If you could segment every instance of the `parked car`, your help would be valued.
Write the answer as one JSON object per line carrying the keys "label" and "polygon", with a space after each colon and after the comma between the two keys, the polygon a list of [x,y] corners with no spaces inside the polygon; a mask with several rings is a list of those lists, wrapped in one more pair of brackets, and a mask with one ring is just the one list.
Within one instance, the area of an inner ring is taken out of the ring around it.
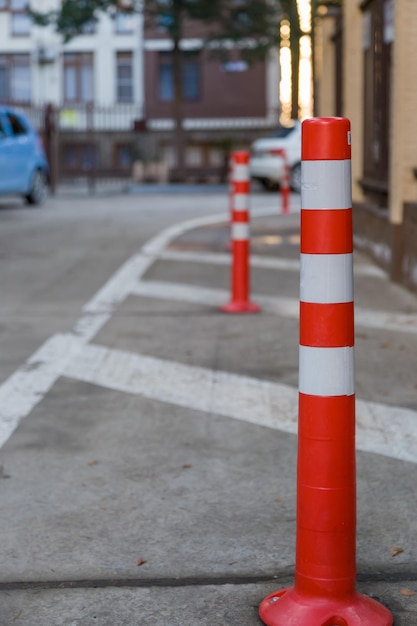
{"label": "parked car", "polygon": [[276,150],[284,150],[286,155],[289,168],[290,185],[293,191],[300,193],[301,189],[301,122],[296,120],[289,126],[279,126],[272,136],[258,139],[252,144],[251,148],[250,171],[252,179],[258,181],[265,189],[269,190],[276,189],[281,183],[284,172],[284,161],[283,157],[273,153]]}
{"label": "parked car", "polygon": [[49,168],[43,147],[39,136],[30,123],[26,116],[12,108],[0,105],[0,195],[22,195],[29,204],[38,205],[43,203],[46,197],[49,175]]}

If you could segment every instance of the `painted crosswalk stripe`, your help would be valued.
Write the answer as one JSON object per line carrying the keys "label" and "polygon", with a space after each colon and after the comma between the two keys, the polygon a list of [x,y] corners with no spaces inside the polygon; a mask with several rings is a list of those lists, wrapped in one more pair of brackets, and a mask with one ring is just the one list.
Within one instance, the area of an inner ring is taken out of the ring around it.
{"label": "painted crosswalk stripe", "polygon": [[[227,296],[227,290],[208,288],[203,288],[189,285],[160,281],[140,281],[133,286],[130,293],[137,296],[148,297],[166,300],[180,301],[209,306],[219,306]],[[367,328],[387,330],[408,333],[417,333],[417,314],[410,314],[372,310],[355,307],[355,317],[356,325]],[[299,320],[299,300],[291,297],[274,297],[255,294],[254,297],[265,312]]]}
{"label": "painted crosswalk stripe", "polygon": [[[90,344],[84,347],[74,360],[67,364],[64,374],[74,379],[119,391],[134,394],[211,414],[227,417],[262,426],[295,434],[297,430],[297,389],[286,385],[221,371],[217,371],[143,355],[130,353]],[[414,427],[417,411],[357,400],[357,449],[417,463],[417,433]]]}

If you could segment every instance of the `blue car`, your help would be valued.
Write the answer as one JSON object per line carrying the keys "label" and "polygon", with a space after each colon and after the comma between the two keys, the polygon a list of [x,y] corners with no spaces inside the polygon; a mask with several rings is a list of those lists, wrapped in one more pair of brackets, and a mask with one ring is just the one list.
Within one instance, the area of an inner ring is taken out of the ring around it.
{"label": "blue car", "polygon": [[0,195],[22,195],[29,204],[38,205],[42,204],[46,198],[48,189],[49,169],[44,150],[39,136],[25,116],[20,112],[5,106],[0,106]]}

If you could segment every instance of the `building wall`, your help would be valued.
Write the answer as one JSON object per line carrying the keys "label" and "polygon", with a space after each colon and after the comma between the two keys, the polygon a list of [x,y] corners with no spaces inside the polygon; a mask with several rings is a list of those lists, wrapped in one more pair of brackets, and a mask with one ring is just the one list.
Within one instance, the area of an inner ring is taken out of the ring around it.
{"label": "building wall", "polygon": [[363,33],[362,28],[363,20],[358,0],[343,2],[343,28],[345,34],[343,40],[344,44],[343,53],[343,115],[350,119],[352,131],[352,196],[354,202],[361,202],[363,198],[362,189],[359,182],[363,174],[363,60],[362,39]]}
{"label": "building wall", "polygon": [[[31,80],[32,102],[36,105],[41,105],[46,103],[61,104],[63,100],[63,53],[68,52],[89,52],[93,54],[94,78],[94,101],[97,106],[116,105],[116,52],[129,51],[133,53],[134,81],[134,100],[137,118],[143,116],[144,97],[143,56],[142,52],[143,34],[143,21],[141,15],[134,16],[134,26],[132,32],[120,34],[115,32],[115,22],[107,16],[103,15],[98,22],[95,33],[78,36],[65,45],[62,40],[50,27],[33,26],[28,36],[12,36],[10,27],[11,17],[10,12],[0,12],[0,54],[27,53],[31,56]],[[41,63],[39,55],[41,49],[46,51],[48,60]],[[47,8],[42,0],[38,0],[34,8],[41,10]],[[57,6],[56,0],[48,8]]]}
{"label": "building wall", "polygon": [[404,203],[417,201],[417,181],[413,172],[417,165],[417,82],[413,76],[415,59],[417,58],[417,2],[413,0],[402,0],[395,3],[394,26],[394,44],[392,70],[393,86],[391,96],[391,152],[390,175],[389,214],[391,223],[397,225],[403,223],[404,213]]}
{"label": "building wall", "polygon": [[[352,161],[354,228],[354,238],[356,247],[368,252],[388,271],[392,279],[417,291],[417,245],[416,240],[417,216],[417,153],[416,149],[417,125],[417,83],[414,79],[414,60],[417,55],[417,2],[413,0],[345,0],[343,4],[343,99],[342,114],[350,119],[352,128]],[[333,114],[332,91],[337,88],[327,68],[331,67],[327,54],[334,57],[331,48],[332,34],[325,19],[319,23],[315,64],[318,94],[317,115]],[[369,169],[370,160],[363,157],[365,153],[373,159],[374,181],[381,184],[380,188],[371,186],[372,180],[364,175]],[[387,147],[388,158],[383,163],[389,175],[377,165],[381,147]],[[367,71],[368,77],[366,87],[363,80]]]}
{"label": "building wall", "polygon": [[[218,60],[209,60],[207,53],[202,52],[200,84],[200,98],[195,101],[186,101],[183,105],[184,116],[188,118],[212,118],[267,117],[268,108],[267,95],[267,66],[263,63],[258,63],[244,71],[226,71]],[[172,118],[172,102],[164,102],[159,99],[158,92],[158,79],[159,57],[158,51],[145,51],[146,98],[146,118]]]}
{"label": "building wall", "polygon": [[315,68],[314,75],[316,88],[314,98],[315,116],[322,117],[334,116],[336,111],[335,80],[335,54],[334,45],[332,40],[335,28],[335,19],[331,17],[326,17],[315,19],[315,33],[314,42]]}
{"label": "building wall", "polygon": [[[379,5],[382,17],[381,31],[378,40],[391,45],[390,59],[383,57],[387,65],[380,67],[385,77],[389,76],[390,86],[386,107],[389,113],[384,141],[388,141],[388,193],[384,204],[375,203],[372,195],[367,190],[363,193],[358,183],[364,170],[364,101],[363,76],[364,60],[363,43],[366,39],[366,12],[377,5],[378,0],[358,1],[344,2],[345,48],[344,52],[345,74],[344,94],[345,114],[352,122],[353,140],[352,163],[353,169],[354,229],[356,246],[368,252],[387,270],[393,280],[404,284],[417,291],[417,267],[416,220],[417,180],[414,171],[417,167],[416,148],[417,126],[417,84],[413,77],[413,60],[417,53],[417,3],[413,0],[389,1]],[[368,115],[368,123],[373,123],[373,117]]]}
{"label": "building wall", "polygon": [[[65,45],[52,28],[32,27],[26,37],[12,36],[10,30],[10,13],[0,11],[0,55],[20,52],[29,54],[31,61],[31,109],[50,103],[57,106],[56,124],[67,136],[68,142],[78,142],[76,164],[73,155],[77,150],[61,151],[65,158],[82,170],[83,161],[94,159],[88,152],[88,143],[93,142],[97,147],[101,133],[114,130],[130,132],[134,125],[137,132],[131,139],[134,154],[161,155],[174,167],[172,102],[160,102],[158,95],[158,50],[169,50],[172,45],[163,29],[150,30],[145,41],[143,32],[144,24],[142,18],[136,15],[133,32],[120,34],[116,33],[114,21],[105,15],[101,16],[94,33],[77,36]],[[279,64],[277,51],[272,51],[266,62],[258,63],[244,71],[224,71],[218,61],[209,60],[206,52],[202,53],[204,58],[201,70],[201,98],[195,102],[187,102],[184,107],[185,127],[187,134],[187,163],[224,168],[228,150],[237,146],[247,148],[256,137],[269,131],[279,120]],[[90,53],[93,58],[93,108],[64,101],[64,53]],[[116,64],[117,52],[130,51],[134,59],[134,96],[132,105],[118,105],[116,97]],[[201,48],[206,31],[200,23],[186,24],[185,37],[181,42],[182,49]],[[34,9],[47,10],[58,6],[59,0],[34,0]],[[39,54],[42,49],[46,53],[41,61]],[[99,107],[114,107],[113,111],[104,110]],[[148,123],[146,129],[143,122],[145,117]],[[123,119],[116,121],[119,112]],[[146,76],[143,68],[146,58]]]}

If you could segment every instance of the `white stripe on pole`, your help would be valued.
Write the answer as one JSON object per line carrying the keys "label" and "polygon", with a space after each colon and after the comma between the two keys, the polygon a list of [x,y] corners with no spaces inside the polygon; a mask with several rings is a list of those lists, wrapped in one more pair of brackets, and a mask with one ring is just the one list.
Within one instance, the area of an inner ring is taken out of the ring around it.
{"label": "white stripe on pole", "polygon": [[351,253],[343,254],[303,254],[300,255],[300,300],[303,302],[320,303],[325,304],[349,302],[353,301],[353,256]]}
{"label": "white stripe on pole", "polygon": [[299,391],[304,394],[327,397],[334,396],[354,395],[354,347],[330,348],[319,348],[303,346],[299,346]]}
{"label": "white stripe on pole", "polygon": [[232,175],[233,181],[238,182],[248,182],[249,180],[249,165],[245,164],[238,164],[234,163],[233,168],[233,173]]}
{"label": "white stripe on pole", "polygon": [[237,240],[243,241],[249,240],[249,223],[232,223],[231,228],[231,239],[236,241]]}
{"label": "white stripe on pole", "polygon": [[249,198],[248,194],[239,194],[239,193],[233,195],[233,209],[236,210],[248,210],[249,204]]}
{"label": "white stripe on pole", "polygon": [[351,177],[351,160],[319,160],[309,161],[303,161],[302,174],[302,200],[301,205],[303,209],[344,209],[352,207]]}

